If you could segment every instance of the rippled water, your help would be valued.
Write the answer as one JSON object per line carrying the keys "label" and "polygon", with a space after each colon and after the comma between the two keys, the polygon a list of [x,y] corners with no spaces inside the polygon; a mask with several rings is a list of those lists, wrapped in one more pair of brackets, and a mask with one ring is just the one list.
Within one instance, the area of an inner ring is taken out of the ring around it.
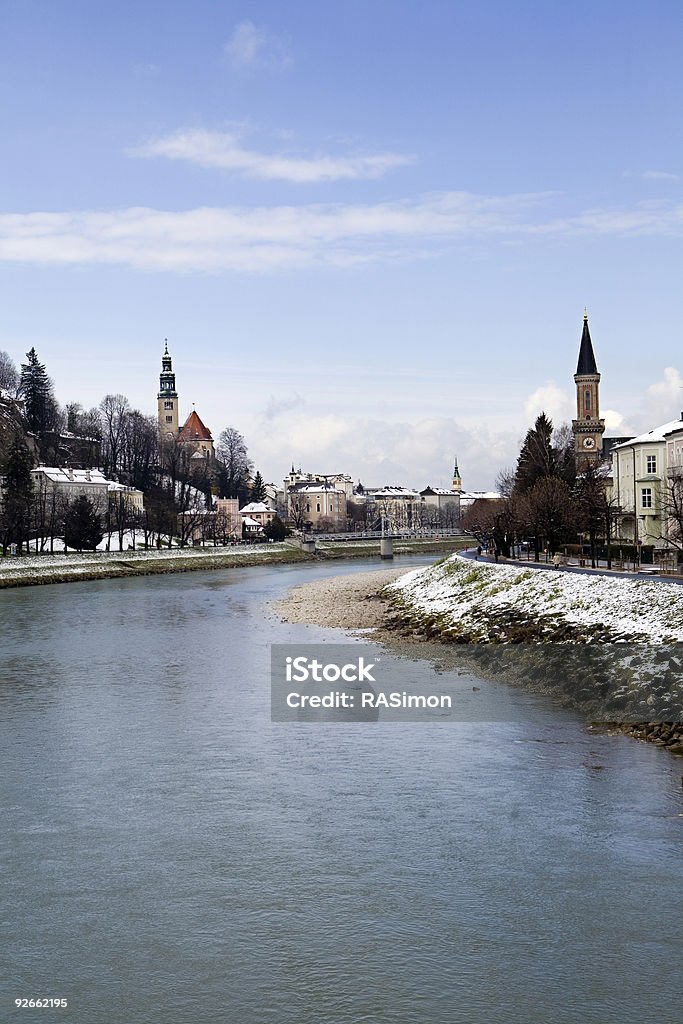
{"label": "rippled water", "polygon": [[[264,603],[305,579],[362,569],[357,562],[330,566],[282,566],[34,588],[0,594],[2,661],[0,697],[3,929],[2,1020],[66,1020],[86,1024],[215,1024],[358,1024],[555,1024],[605,1024],[673,1020],[683,942],[682,763],[650,745],[586,733],[581,722],[538,698],[505,690],[518,710],[511,722],[352,724],[270,723],[269,646],[271,642],[343,640],[339,632],[279,623],[264,615]],[[14,1010],[14,998],[67,997],[68,1010]]]}

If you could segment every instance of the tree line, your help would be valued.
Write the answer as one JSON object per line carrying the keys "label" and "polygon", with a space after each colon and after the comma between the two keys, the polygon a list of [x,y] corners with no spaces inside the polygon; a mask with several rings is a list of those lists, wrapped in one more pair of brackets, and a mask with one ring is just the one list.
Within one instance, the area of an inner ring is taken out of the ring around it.
{"label": "tree line", "polygon": [[[604,467],[588,462],[576,465],[573,432],[567,424],[554,431],[552,421],[542,412],[525,436],[514,470],[502,473],[497,481],[502,499],[494,502],[475,502],[463,518],[463,528],[484,543],[492,544],[497,551],[508,557],[516,544],[524,540],[531,544],[537,561],[546,550],[551,555],[579,542],[588,547],[592,566],[596,566],[598,547],[604,547],[610,567],[616,526],[622,514],[608,488],[609,480]],[[661,522],[667,541],[679,549],[683,548],[683,493],[681,481],[672,480],[662,497]],[[637,554],[632,545],[630,555],[636,559]]]}
{"label": "tree line", "polygon": [[[70,538],[72,546],[89,548],[118,533],[121,545],[127,531],[142,530],[145,545],[178,536],[181,544],[188,543],[190,514],[178,526],[180,513],[201,513],[211,508],[214,496],[239,499],[241,505],[250,500],[261,501],[267,497],[263,477],[255,472],[243,436],[235,427],[227,427],[218,437],[215,460],[192,460],[192,449],[174,439],[160,448],[157,419],[134,408],[123,394],[106,394],[97,407],[86,409],[75,400],[61,407],[56,399],[52,380],[33,347],[18,370],[6,352],[0,352],[0,414],[0,469],[4,482],[0,502],[0,543],[4,554],[12,543],[20,549],[33,537],[39,547],[51,551],[56,537]],[[68,503],[43,482],[36,485],[30,472],[36,464],[100,469],[106,478],[145,493],[144,513],[137,508],[125,491],[112,491],[104,508],[89,499]],[[214,526],[214,542],[225,534],[225,523]]]}

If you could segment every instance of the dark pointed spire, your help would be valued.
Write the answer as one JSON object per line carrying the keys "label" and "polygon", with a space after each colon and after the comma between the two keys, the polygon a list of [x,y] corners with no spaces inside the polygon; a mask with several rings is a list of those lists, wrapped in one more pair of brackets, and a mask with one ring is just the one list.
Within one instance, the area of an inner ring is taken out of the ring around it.
{"label": "dark pointed spire", "polygon": [[455,455],[454,458],[454,465],[453,478],[458,477],[460,476],[459,472],[457,459],[457,455]]}
{"label": "dark pointed spire", "polygon": [[592,375],[597,374],[598,371],[592,344],[588,323],[588,315],[585,309],[584,314],[583,328],[576,374],[577,376]]}

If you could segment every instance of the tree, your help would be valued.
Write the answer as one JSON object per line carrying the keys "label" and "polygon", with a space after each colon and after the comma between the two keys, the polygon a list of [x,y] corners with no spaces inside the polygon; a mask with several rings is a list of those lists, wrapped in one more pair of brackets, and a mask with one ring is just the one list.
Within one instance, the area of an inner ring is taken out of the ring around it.
{"label": "tree", "polygon": [[14,363],[6,351],[0,351],[0,391],[4,391],[13,397],[17,396],[19,385],[19,374]]}
{"label": "tree", "polygon": [[102,417],[102,453],[103,469],[106,476],[110,477],[119,473],[121,469],[122,453],[127,423],[127,419],[131,412],[130,405],[127,398],[120,394],[110,394],[105,396],[100,405],[100,409]]}
{"label": "tree", "polygon": [[219,481],[220,496],[236,498],[243,502],[249,497],[249,478],[254,465],[248,457],[247,446],[241,433],[232,427],[227,427],[219,436],[217,447],[217,456],[222,465],[218,473]]}
{"label": "tree", "polygon": [[551,553],[557,551],[562,543],[575,536],[577,521],[576,509],[570,489],[566,482],[555,476],[545,476],[539,478],[531,489],[524,497],[522,504],[522,514],[534,537],[535,556],[538,561],[541,538],[545,541]]}
{"label": "tree", "polygon": [[102,419],[99,409],[95,408],[85,411],[79,402],[70,402],[65,406],[66,430],[76,436],[100,441],[102,437]]}
{"label": "tree", "polygon": [[5,555],[9,544],[16,543],[20,551],[29,537],[31,515],[34,496],[33,480],[31,473],[33,462],[31,454],[18,432],[13,437],[8,453],[5,466],[5,484],[0,505],[0,525],[3,553]]}
{"label": "tree", "polygon": [[53,385],[44,365],[38,359],[35,348],[31,348],[27,355],[27,362],[21,366],[21,373],[19,387],[19,392],[24,402],[24,414],[26,418],[29,430],[40,435],[48,431],[56,429],[59,425],[59,410],[53,392]]}
{"label": "tree", "polygon": [[287,534],[287,529],[281,519],[277,515],[264,527],[264,532],[267,538],[276,541],[283,541]]}
{"label": "tree", "polygon": [[68,504],[65,512],[64,523],[64,538],[65,548],[72,547],[79,551],[84,550],[94,550],[103,539],[102,516],[92,501],[86,495],[81,495]]}
{"label": "tree", "polygon": [[304,530],[308,522],[309,508],[309,501],[306,495],[300,492],[295,491],[291,491],[288,496],[288,516],[295,528],[300,531]]}
{"label": "tree", "polygon": [[267,491],[260,471],[257,471],[252,484],[250,492],[250,500],[253,502],[264,502],[267,498]]}
{"label": "tree", "polygon": [[[584,533],[588,533],[591,555],[591,566],[596,567],[597,538],[606,532],[606,527],[609,517],[609,507],[605,491],[605,480],[600,475],[594,465],[588,463],[583,466],[582,470],[575,483],[574,496],[576,502],[577,520],[578,528]],[[610,560],[608,539],[608,565]]]}
{"label": "tree", "polygon": [[515,489],[517,493],[523,494],[529,492],[539,478],[554,475],[556,464],[556,456],[552,444],[553,427],[552,423],[545,413],[541,413],[537,418],[533,427],[527,433],[518,459],[515,477]]}

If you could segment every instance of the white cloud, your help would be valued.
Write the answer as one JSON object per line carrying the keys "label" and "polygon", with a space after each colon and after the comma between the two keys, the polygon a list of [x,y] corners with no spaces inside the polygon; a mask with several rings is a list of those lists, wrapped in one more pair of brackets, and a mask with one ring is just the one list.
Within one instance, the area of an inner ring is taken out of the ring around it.
{"label": "white cloud", "polygon": [[531,425],[542,411],[552,420],[554,426],[557,427],[571,420],[574,414],[573,400],[569,391],[558,386],[554,380],[549,380],[542,386],[538,388],[527,398],[524,408],[526,421]]}
{"label": "white cloud", "polygon": [[391,153],[350,156],[337,156],[321,155],[310,158],[293,157],[259,153],[242,147],[238,134],[214,132],[193,129],[181,129],[173,134],[150,141],[139,147],[128,151],[129,155],[143,157],[162,157],[190,162],[201,166],[236,171],[245,177],[269,180],[284,180],[297,183],[312,183],[345,179],[373,179],[381,177],[389,170],[415,162],[411,156]]}
{"label": "white cloud", "polygon": [[347,472],[367,486],[398,484],[420,488],[427,486],[450,486],[454,452],[457,456],[465,488],[487,489],[493,486],[501,467],[513,465],[517,456],[516,438],[509,433],[492,431],[484,425],[468,428],[451,417],[424,417],[411,421],[394,421],[340,413],[318,416],[293,410],[278,419],[277,430],[263,431],[263,420],[252,424],[250,454],[266,474],[278,480],[282,477],[282,467],[289,467],[292,459],[306,471],[326,473]]}
{"label": "white cloud", "polygon": [[657,180],[677,182],[681,179],[678,174],[659,170],[649,170],[642,173],[642,178],[648,180]]}
{"label": "white cloud", "polygon": [[540,214],[556,197],[549,193],[490,196],[461,192],[423,194],[415,198],[366,205],[318,204],[284,206],[200,208],[183,211],[165,211],[141,207],[112,211],[35,212],[23,214],[0,214],[0,262],[63,265],[92,263],[115,264],[156,271],[257,271],[325,265],[348,266],[377,261],[421,258],[456,242],[533,237],[542,234],[562,237],[571,234],[614,236],[671,235],[683,234],[683,205],[665,204],[627,211],[595,211],[562,220],[549,220]]}
{"label": "white cloud", "polygon": [[289,45],[287,40],[255,25],[251,20],[244,20],[236,26],[230,39],[225,46],[225,53],[234,69],[265,68],[273,70],[284,70],[290,66],[292,62]]}
{"label": "white cloud", "polygon": [[683,378],[679,370],[673,367],[666,367],[662,378],[648,387],[645,396],[643,418],[646,422],[642,429],[647,430],[679,417],[683,408]]}
{"label": "white cloud", "polygon": [[601,411],[602,418],[604,418],[606,430],[612,433],[624,434],[628,433],[625,423],[625,418],[622,414],[615,410],[606,409]]}

